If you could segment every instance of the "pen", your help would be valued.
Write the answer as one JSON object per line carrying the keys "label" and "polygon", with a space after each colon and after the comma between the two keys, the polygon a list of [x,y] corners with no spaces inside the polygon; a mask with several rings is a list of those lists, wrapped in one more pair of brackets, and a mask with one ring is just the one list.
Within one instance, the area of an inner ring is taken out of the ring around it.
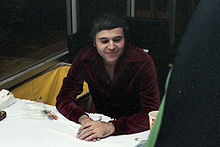
{"label": "pen", "polygon": [[42,112],[47,115],[49,119],[53,119],[57,120],[58,118],[55,114],[47,110],[43,110]]}

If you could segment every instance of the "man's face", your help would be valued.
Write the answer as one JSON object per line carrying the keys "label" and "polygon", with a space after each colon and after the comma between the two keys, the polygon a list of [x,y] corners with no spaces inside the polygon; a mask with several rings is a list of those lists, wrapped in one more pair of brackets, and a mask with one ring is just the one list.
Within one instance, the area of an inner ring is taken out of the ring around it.
{"label": "man's face", "polygon": [[95,44],[98,52],[99,54],[103,59],[106,64],[116,64],[117,61],[123,52],[124,50],[125,43],[125,39],[124,35],[123,30],[122,28],[113,28],[115,29],[107,30],[103,30],[97,33],[96,36]]}

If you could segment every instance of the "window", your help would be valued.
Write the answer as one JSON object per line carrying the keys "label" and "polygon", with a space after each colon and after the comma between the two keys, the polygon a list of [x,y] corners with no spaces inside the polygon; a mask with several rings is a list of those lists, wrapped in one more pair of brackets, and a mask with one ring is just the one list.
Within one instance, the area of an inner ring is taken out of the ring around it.
{"label": "window", "polygon": [[2,0],[0,6],[0,15],[1,19],[0,24],[0,75],[0,81],[16,72],[34,64],[39,61],[58,52],[67,48],[66,41],[66,21],[66,2],[63,0],[53,0],[49,1],[41,0]]}
{"label": "window", "polygon": [[178,49],[178,46],[186,29],[188,23],[189,23],[192,14],[198,4],[200,0],[187,0],[183,1],[169,0],[159,1],[161,0],[135,0],[135,16],[137,17],[148,18],[167,19],[169,22],[170,27],[169,30],[170,32],[171,46],[173,46],[173,51],[174,53],[177,47]]}
{"label": "window", "polygon": [[79,0],[78,13],[79,22],[79,26],[78,29],[89,29],[91,24],[96,17],[96,16],[101,15],[101,14],[106,12],[109,13],[115,13],[120,16],[126,16],[127,14],[127,0],[107,0],[109,1],[103,0]]}

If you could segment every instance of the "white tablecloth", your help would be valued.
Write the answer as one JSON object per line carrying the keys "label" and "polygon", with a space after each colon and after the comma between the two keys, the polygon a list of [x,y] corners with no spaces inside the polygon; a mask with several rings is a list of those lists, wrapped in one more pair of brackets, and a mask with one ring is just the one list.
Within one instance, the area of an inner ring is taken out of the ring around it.
{"label": "white tablecloth", "polygon": [[[4,120],[0,121],[0,147],[85,147],[83,146],[90,147],[134,147],[140,143],[140,141],[136,141],[135,138],[144,139],[148,139],[149,131],[128,135],[111,136],[100,140],[96,142],[91,142],[80,140],[76,138],[76,134],[80,126],[80,125],[69,120],[64,117],[58,112],[54,106],[44,105],[46,104],[31,101],[27,100],[16,99],[16,103],[7,108],[3,109],[7,112],[7,116]],[[51,120],[41,111],[45,109],[52,112],[58,116],[58,120]],[[90,114],[90,116],[94,118],[101,115],[104,121],[108,121],[110,118],[106,116],[99,114]]]}

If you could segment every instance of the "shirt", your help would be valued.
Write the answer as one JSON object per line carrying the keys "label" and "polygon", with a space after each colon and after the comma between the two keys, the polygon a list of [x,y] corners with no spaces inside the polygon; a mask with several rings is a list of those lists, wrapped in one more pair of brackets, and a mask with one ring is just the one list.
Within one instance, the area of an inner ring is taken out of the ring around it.
{"label": "shirt", "polygon": [[158,110],[160,103],[160,97],[157,80],[155,65],[151,57],[141,49],[130,44],[126,44],[124,51],[120,58],[119,58],[115,68],[113,79],[111,80],[106,71],[102,58],[98,53],[96,48],[92,46],[88,46],[80,50],[74,59],[71,67],[66,77],[64,78],[62,87],[57,97],[57,102],[56,104],[57,110],[67,118],[77,123],[80,117],[86,113],[76,104],[76,97],[82,92],[84,80],[88,83],[90,93],[92,97],[95,106],[96,112],[106,115],[115,119],[110,121],[115,126],[115,131],[112,135],[126,134],[137,133],[149,129],[149,120],[148,113],[151,111]]}

